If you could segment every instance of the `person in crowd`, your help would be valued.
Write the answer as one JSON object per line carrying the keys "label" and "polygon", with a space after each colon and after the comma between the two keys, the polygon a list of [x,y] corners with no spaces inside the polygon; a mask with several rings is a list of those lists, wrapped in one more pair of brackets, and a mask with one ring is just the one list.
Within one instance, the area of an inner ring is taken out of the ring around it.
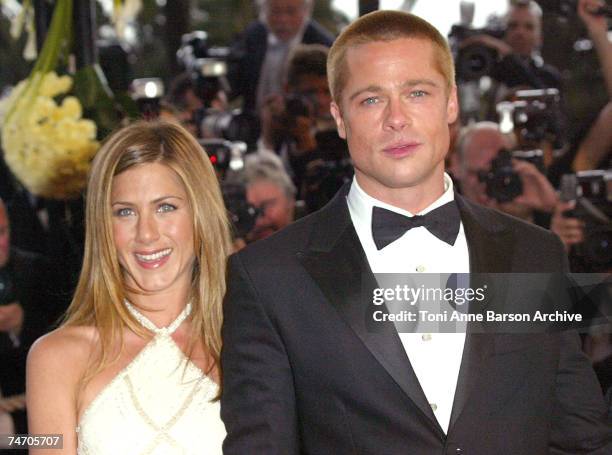
{"label": "person in crowd", "polygon": [[452,57],[446,41],[432,25],[414,15],[396,11],[378,11],[360,17],[343,31],[330,50],[328,65],[333,114],[340,136],[347,140],[356,176],[325,208],[290,225],[276,235],[253,244],[230,257],[222,336],[223,391],[220,410],[228,433],[224,443],[224,455],[244,454],[289,455],[304,453],[417,454],[491,454],[608,453],[612,448],[612,438],[603,398],[590,364],[579,348],[577,335],[571,331],[549,334],[450,333],[446,334],[398,333],[395,324],[375,323],[368,312],[378,280],[372,273],[563,272],[565,254],[560,241],[549,232],[468,201],[454,193],[452,180],[444,171],[444,159],[449,147],[449,126],[456,118],[458,109]]}
{"label": "person in crowd", "polygon": [[262,137],[265,149],[276,151],[282,158],[297,188],[300,199],[305,200],[308,213],[316,210],[329,201],[342,184],[341,178],[337,178],[342,169],[341,164],[349,158],[346,142],[339,137],[329,110],[331,99],[327,78],[326,64],[328,48],[321,45],[298,45],[291,54],[288,64],[286,82],[283,95],[272,96],[262,111],[262,119],[271,120],[263,122]]}
{"label": "person in crowd", "polygon": [[517,87],[544,88],[560,88],[560,75],[557,69],[550,65],[545,64],[539,52],[542,44],[542,9],[534,0],[520,0],[511,3],[510,8],[505,18],[505,33],[502,40],[488,35],[479,35],[466,39],[461,46],[466,46],[478,43],[486,46],[496,51],[499,60],[494,69],[493,77],[510,88]]}
{"label": "person in crowd", "polygon": [[331,46],[334,37],[319,24],[311,18],[313,0],[259,0],[260,16],[258,20],[250,25],[240,38],[232,47],[232,55],[238,56],[238,62],[230,71],[228,77],[232,90],[233,96],[243,96],[243,110],[259,112],[269,96],[281,93],[287,59],[291,50],[299,43]]}
{"label": "person in crowd", "polygon": [[248,157],[245,164],[244,181],[247,202],[260,211],[259,212],[254,227],[247,235],[247,243],[262,239],[287,226],[294,221],[296,189],[291,179],[284,169],[282,162],[276,155],[265,152],[261,152]]}
{"label": "person in crowd", "polygon": [[[62,327],[35,342],[28,356],[27,373],[27,403],[31,434],[63,434],[63,453],[91,453],[106,454],[129,453],[202,453],[221,454],[221,445],[225,432],[219,413],[218,395],[221,312],[221,304],[225,289],[225,261],[230,248],[229,225],[218,182],[211,164],[194,138],[179,125],[161,122],[136,122],[109,137],[94,159],[87,189],[85,253],[79,284]],[[48,453],[34,448],[33,454]]]}
{"label": "person in crowd", "polygon": [[11,244],[11,233],[8,210],[0,198],[0,385],[0,389],[3,396],[0,400],[0,414],[9,413],[16,434],[28,433],[25,410],[25,369],[27,352],[34,340],[50,330],[59,318],[63,310],[61,278],[56,275],[57,268],[50,265],[49,261],[41,255],[19,249]]}
{"label": "person in crowd", "polygon": [[[612,167],[612,130],[610,126],[612,122],[612,101],[608,101],[577,146],[573,160],[572,167],[574,171],[580,171],[596,169],[608,169]],[[585,25],[596,50],[601,66],[604,79],[608,92],[608,98],[612,100],[612,42],[608,38],[608,25],[605,16],[596,14],[597,9],[605,5],[601,0],[578,0],[578,14]],[[581,244],[584,240],[585,221],[566,214],[575,208],[575,201],[559,201],[555,209],[551,224],[551,228],[562,240],[569,252],[573,246]]]}
{"label": "person in crowd", "polygon": [[500,133],[498,124],[491,122],[478,122],[465,128],[461,134],[458,144],[458,152],[452,156],[452,171],[463,196],[471,201],[490,208],[494,208],[533,223],[535,211],[552,213],[558,200],[556,192],[543,173],[539,171],[535,165],[526,161],[513,159],[512,164],[513,171],[517,173],[521,181],[523,189],[521,194],[509,202],[500,202],[487,192],[487,186],[480,176],[489,172],[492,163],[502,149],[511,150],[514,146],[514,138]]}

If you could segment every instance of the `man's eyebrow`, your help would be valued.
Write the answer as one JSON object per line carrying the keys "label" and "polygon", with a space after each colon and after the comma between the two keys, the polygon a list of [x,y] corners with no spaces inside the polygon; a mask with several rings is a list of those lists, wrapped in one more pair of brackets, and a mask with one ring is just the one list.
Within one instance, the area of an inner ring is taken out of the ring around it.
{"label": "man's eyebrow", "polygon": [[366,87],[361,89],[360,89],[355,92],[349,97],[349,101],[352,101],[363,93],[366,92],[378,93],[382,91],[383,90],[381,86],[375,85],[370,85]]}
{"label": "man's eyebrow", "polygon": [[[403,88],[411,87],[419,85],[426,85],[434,87],[439,87],[439,84],[433,80],[425,78],[419,79],[411,79],[404,82],[401,86]],[[380,93],[384,89],[378,85],[370,85],[355,92],[349,97],[349,101],[353,100],[362,94],[366,92],[376,93]]]}

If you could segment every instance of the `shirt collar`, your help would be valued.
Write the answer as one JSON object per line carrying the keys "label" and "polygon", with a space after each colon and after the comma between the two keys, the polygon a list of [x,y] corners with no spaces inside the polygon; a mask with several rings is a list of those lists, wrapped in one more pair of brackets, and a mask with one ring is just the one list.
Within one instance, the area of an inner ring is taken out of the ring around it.
{"label": "shirt collar", "polygon": [[[366,193],[359,184],[354,176],[351,187],[347,197],[347,201],[352,213],[369,225],[371,221],[372,208],[376,206],[387,209],[406,216],[411,216],[415,215],[410,212],[379,200]],[[423,215],[449,202],[454,200],[454,193],[452,180],[448,174],[444,172],[444,191],[442,195],[426,208],[416,214]]]}

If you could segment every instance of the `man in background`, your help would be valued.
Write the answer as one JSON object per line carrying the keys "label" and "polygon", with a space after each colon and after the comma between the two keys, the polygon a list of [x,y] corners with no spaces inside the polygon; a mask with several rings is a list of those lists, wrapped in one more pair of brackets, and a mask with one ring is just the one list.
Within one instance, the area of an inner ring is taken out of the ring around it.
{"label": "man in background", "polygon": [[320,25],[311,18],[313,0],[260,0],[260,19],[249,26],[240,39],[232,48],[232,54],[238,56],[238,62],[230,71],[228,76],[233,96],[243,96],[243,109],[258,113],[268,96],[282,92],[282,87],[287,60],[290,52],[298,43],[331,45],[334,37]]}

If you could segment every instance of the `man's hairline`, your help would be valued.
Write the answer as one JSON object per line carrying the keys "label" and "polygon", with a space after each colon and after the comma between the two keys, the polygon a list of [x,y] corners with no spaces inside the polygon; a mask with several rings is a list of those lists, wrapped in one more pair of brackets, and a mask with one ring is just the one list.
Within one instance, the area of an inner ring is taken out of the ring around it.
{"label": "man's hairline", "polygon": [[[354,43],[346,46],[343,53],[344,64],[348,65],[347,61],[348,52],[352,49],[365,45],[375,43],[388,43],[402,39],[417,40],[428,42],[432,44],[432,49],[434,52],[434,66],[443,78],[445,83],[443,88],[446,92],[447,102],[453,90],[458,85],[453,80],[449,85],[446,76],[443,72],[439,70],[438,65],[439,59],[435,57],[436,52],[443,52],[442,47],[434,40],[424,35],[418,35],[416,36],[401,36],[389,40],[381,39],[374,40]],[[342,102],[342,97],[345,87],[344,87],[339,94],[339,98],[334,97],[332,92],[332,102],[340,109]],[[451,54],[451,62],[454,68],[454,61]],[[329,81],[329,72],[328,74],[328,83]]]}

